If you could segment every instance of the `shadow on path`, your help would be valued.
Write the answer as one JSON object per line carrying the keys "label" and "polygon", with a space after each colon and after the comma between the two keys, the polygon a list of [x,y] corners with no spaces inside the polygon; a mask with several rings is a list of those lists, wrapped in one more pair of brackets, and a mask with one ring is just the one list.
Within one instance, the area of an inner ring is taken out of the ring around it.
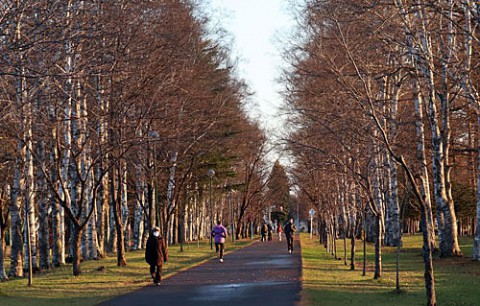
{"label": "shadow on path", "polygon": [[214,305],[219,306],[225,305],[234,306],[239,305],[260,306],[288,306],[295,305],[300,301],[301,281],[301,261],[299,241],[295,241],[296,252],[292,254],[287,253],[286,241],[258,242],[224,256],[225,262],[221,263],[214,259],[198,266],[174,275],[164,280],[161,286],[148,286],[133,292],[99,304],[99,306],[124,306],[131,305],[140,306],[144,305],[153,306],[187,306],[191,305],[200,306]]}

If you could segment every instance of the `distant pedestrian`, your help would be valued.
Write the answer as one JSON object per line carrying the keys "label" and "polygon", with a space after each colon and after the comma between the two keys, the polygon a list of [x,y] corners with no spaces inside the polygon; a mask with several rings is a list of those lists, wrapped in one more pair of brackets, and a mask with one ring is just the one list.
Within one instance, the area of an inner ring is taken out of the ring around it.
{"label": "distant pedestrian", "polygon": [[293,245],[294,237],[295,233],[297,230],[296,226],[293,223],[293,219],[290,219],[286,226],[285,224],[284,230],[287,242],[287,246],[288,250],[289,253],[293,253]]}
{"label": "distant pedestrian", "polygon": [[214,239],[216,251],[219,261],[223,263],[224,247],[225,239],[227,236],[227,231],[225,227],[222,224],[220,220],[218,220],[216,225],[212,230],[211,236],[215,238]]}
{"label": "distant pedestrian", "polygon": [[166,263],[168,259],[168,253],[165,242],[160,232],[160,228],[154,227],[151,232],[147,241],[145,252],[145,258],[146,262],[150,265],[150,273],[153,279],[154,285],[160,285],[161,279],[161,275],[163,263]]}
{"label": "distant pedestrian", "polygon": [[267,224],[264,222],[261,228],[261,241],[264,242],[265,242],[267,238],[268,228]]}
{"label": "distant pedestrian", "polygon": [[273,229],[270,223],[268,223],[267,228],[268,241],[272,241],[272,235]]}
{"label": "distant pedestrian", "polygon": [[282,234],[283,230],[281,225],[280,222],[280,220],[277,224],[277,230],[279,241],[282,241]]}

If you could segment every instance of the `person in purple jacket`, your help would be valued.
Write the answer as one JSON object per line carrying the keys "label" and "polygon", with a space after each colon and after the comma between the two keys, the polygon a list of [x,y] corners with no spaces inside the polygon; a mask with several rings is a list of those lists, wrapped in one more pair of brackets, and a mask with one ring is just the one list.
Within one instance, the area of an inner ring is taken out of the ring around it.
{"label": "person in purple jacket", "polygon": [[223,259],[224,247],[225,239],[227,236],[227,231],[225,227],[222,224],[220,220],[218,220],[216,226],[212,229],[212,233],[211,233],[214,238],[215,245],[217,256],[219,256],[219,261],[223,263]]}

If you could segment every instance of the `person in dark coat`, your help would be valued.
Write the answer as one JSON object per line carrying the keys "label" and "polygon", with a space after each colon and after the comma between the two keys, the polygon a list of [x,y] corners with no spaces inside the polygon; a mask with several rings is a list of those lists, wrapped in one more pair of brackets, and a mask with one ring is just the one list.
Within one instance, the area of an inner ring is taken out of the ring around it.
{"label": "person in dark coat", "polygon": [[268,223],[267,227],[268,241],[272,241],[272,233],[273,229],[270,223]]}
{"label": "person in dark coat", "polygon": [[294,237],[295,233],[297,230],[296,226],[293,223],[293,219],[290,219],[288,223],[286,224],[284,228],[284,232],[286,237],[287,243],[288,252],[291,253],[293,253],[293,245]]}
{"label": "person in dark coat", "polygon": [[150,273],[153,279],[154,285],[160,285],[161,279],[161,275],[163,263],[166,263],[168,259],[168,254],[165,242],[160,232],[160,228],[154,227],[151,232],[147,241],[145,252],[145,258],[146,262],[150,265]]}
{"label": "person in dark coat", "polygon": [[268,227],[266,223],[264,222],[261,228],[261,241],[264,242],[267,240]]}

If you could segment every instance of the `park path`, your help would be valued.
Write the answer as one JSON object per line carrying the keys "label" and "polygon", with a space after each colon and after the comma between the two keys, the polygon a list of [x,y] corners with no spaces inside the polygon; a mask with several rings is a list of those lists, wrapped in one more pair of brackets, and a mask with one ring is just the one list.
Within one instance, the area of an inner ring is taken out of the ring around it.
{"label": "park path", "polygon": [[[199,306],[241,306],[289,306],[296,305],[300,302],[301,280],[301,263],[300,246],[298,240],[295,241],[295,253],[288,254],[285,240],[281,241],[274,240],[267,242],[256,242],[251,245],[225,255],[223,264],[214,259],[205,263],[174,275],[162,281],[162,286],[147,286],[128,294],[123,295],[102,303],[98,306],[186,306],[192,305]],[[228,250],[228,242],[225,246]]]}

